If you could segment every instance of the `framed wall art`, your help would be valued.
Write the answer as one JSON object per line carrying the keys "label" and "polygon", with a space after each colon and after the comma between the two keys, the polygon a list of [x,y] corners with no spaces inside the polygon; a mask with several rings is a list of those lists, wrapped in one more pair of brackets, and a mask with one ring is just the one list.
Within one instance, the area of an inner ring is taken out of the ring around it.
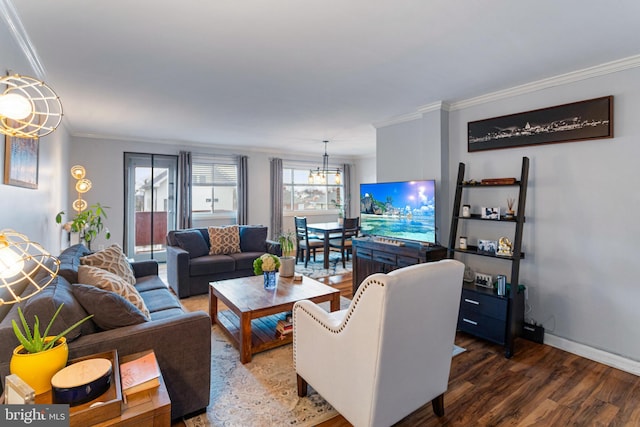
{"label": "framed wall art", "polygon": [[38,188],[39,138],[23,138],[6,136],[5,141],[5,155],[4,184],[17,186],[34,189]]}
{"label": "framed wall art", "polygon": [[607,138],[613,138],[613,96],[598,98],[514,114],[476,121],[468,122],[468,152],[478,151],[565,142]]}

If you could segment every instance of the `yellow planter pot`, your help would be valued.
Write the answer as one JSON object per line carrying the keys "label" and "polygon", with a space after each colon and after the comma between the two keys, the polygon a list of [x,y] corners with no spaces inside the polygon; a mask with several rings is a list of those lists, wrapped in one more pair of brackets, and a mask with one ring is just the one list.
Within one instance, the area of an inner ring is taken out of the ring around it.
{"label": "yellow planter pot", "polygon": [[[43,352],[30,354],[28,353],[21,353],[24,348],[21,344],[14,349],[10,364],[10,372],[17,375],[34,389],[36,394],[41,394],[51,389],[51,379],[54,374],[66,366],[68,359],[68,346],[64,337],[59,340],[63,344],[59,344],[48,350]],[[48,337],[44,339],[47,343],[55,337]]]}

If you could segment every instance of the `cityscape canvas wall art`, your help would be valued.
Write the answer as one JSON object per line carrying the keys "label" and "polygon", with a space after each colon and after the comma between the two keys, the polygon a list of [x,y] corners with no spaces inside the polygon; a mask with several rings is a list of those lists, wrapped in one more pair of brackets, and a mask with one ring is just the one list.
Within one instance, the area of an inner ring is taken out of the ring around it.
{"label": "cityscape canvas wall art", "polygon": [[598,98],[493,118],[476,121],[468,122],[468,152],[487,150],[554,143],[607,138],[613,138],[613,96]]}

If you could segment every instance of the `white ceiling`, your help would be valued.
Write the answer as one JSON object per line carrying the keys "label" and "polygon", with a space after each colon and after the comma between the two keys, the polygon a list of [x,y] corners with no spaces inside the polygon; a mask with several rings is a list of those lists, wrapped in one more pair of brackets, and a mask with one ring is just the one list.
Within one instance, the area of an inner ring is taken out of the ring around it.
{"label": "white ceiling", "polygon": [[622,58],[640,54],[638,22],[640,3],[636,0],[611,1],[555,0],[192,0],[173,1],[157,0],[13,0],[13,5],[46,72],[45,79],[59,94],[65,109],[65,124],[72,134],[110,136],[144,140],[183,141],[230,146],[256,147],[322,154],[322,139],[330,139],[329,154],[364,155],[375,153],[375,123],[416,111],[419,107],[440,101],[454,102]]}

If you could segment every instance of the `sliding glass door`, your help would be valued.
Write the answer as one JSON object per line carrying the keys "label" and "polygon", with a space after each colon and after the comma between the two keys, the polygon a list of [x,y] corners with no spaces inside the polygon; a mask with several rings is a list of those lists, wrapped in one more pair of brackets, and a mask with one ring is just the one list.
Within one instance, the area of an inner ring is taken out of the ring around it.
{"label": "sliding glass door", "polygon": [[177,217],[177,156],[149,154],[143,153],[125,153],[125,180],[126,184],[125,203],[126,220],[125,225],[125,248],[127,255],[135,260],[155,259],[161,262],[166,261],[166,236],[168,231],[176,229]]}

